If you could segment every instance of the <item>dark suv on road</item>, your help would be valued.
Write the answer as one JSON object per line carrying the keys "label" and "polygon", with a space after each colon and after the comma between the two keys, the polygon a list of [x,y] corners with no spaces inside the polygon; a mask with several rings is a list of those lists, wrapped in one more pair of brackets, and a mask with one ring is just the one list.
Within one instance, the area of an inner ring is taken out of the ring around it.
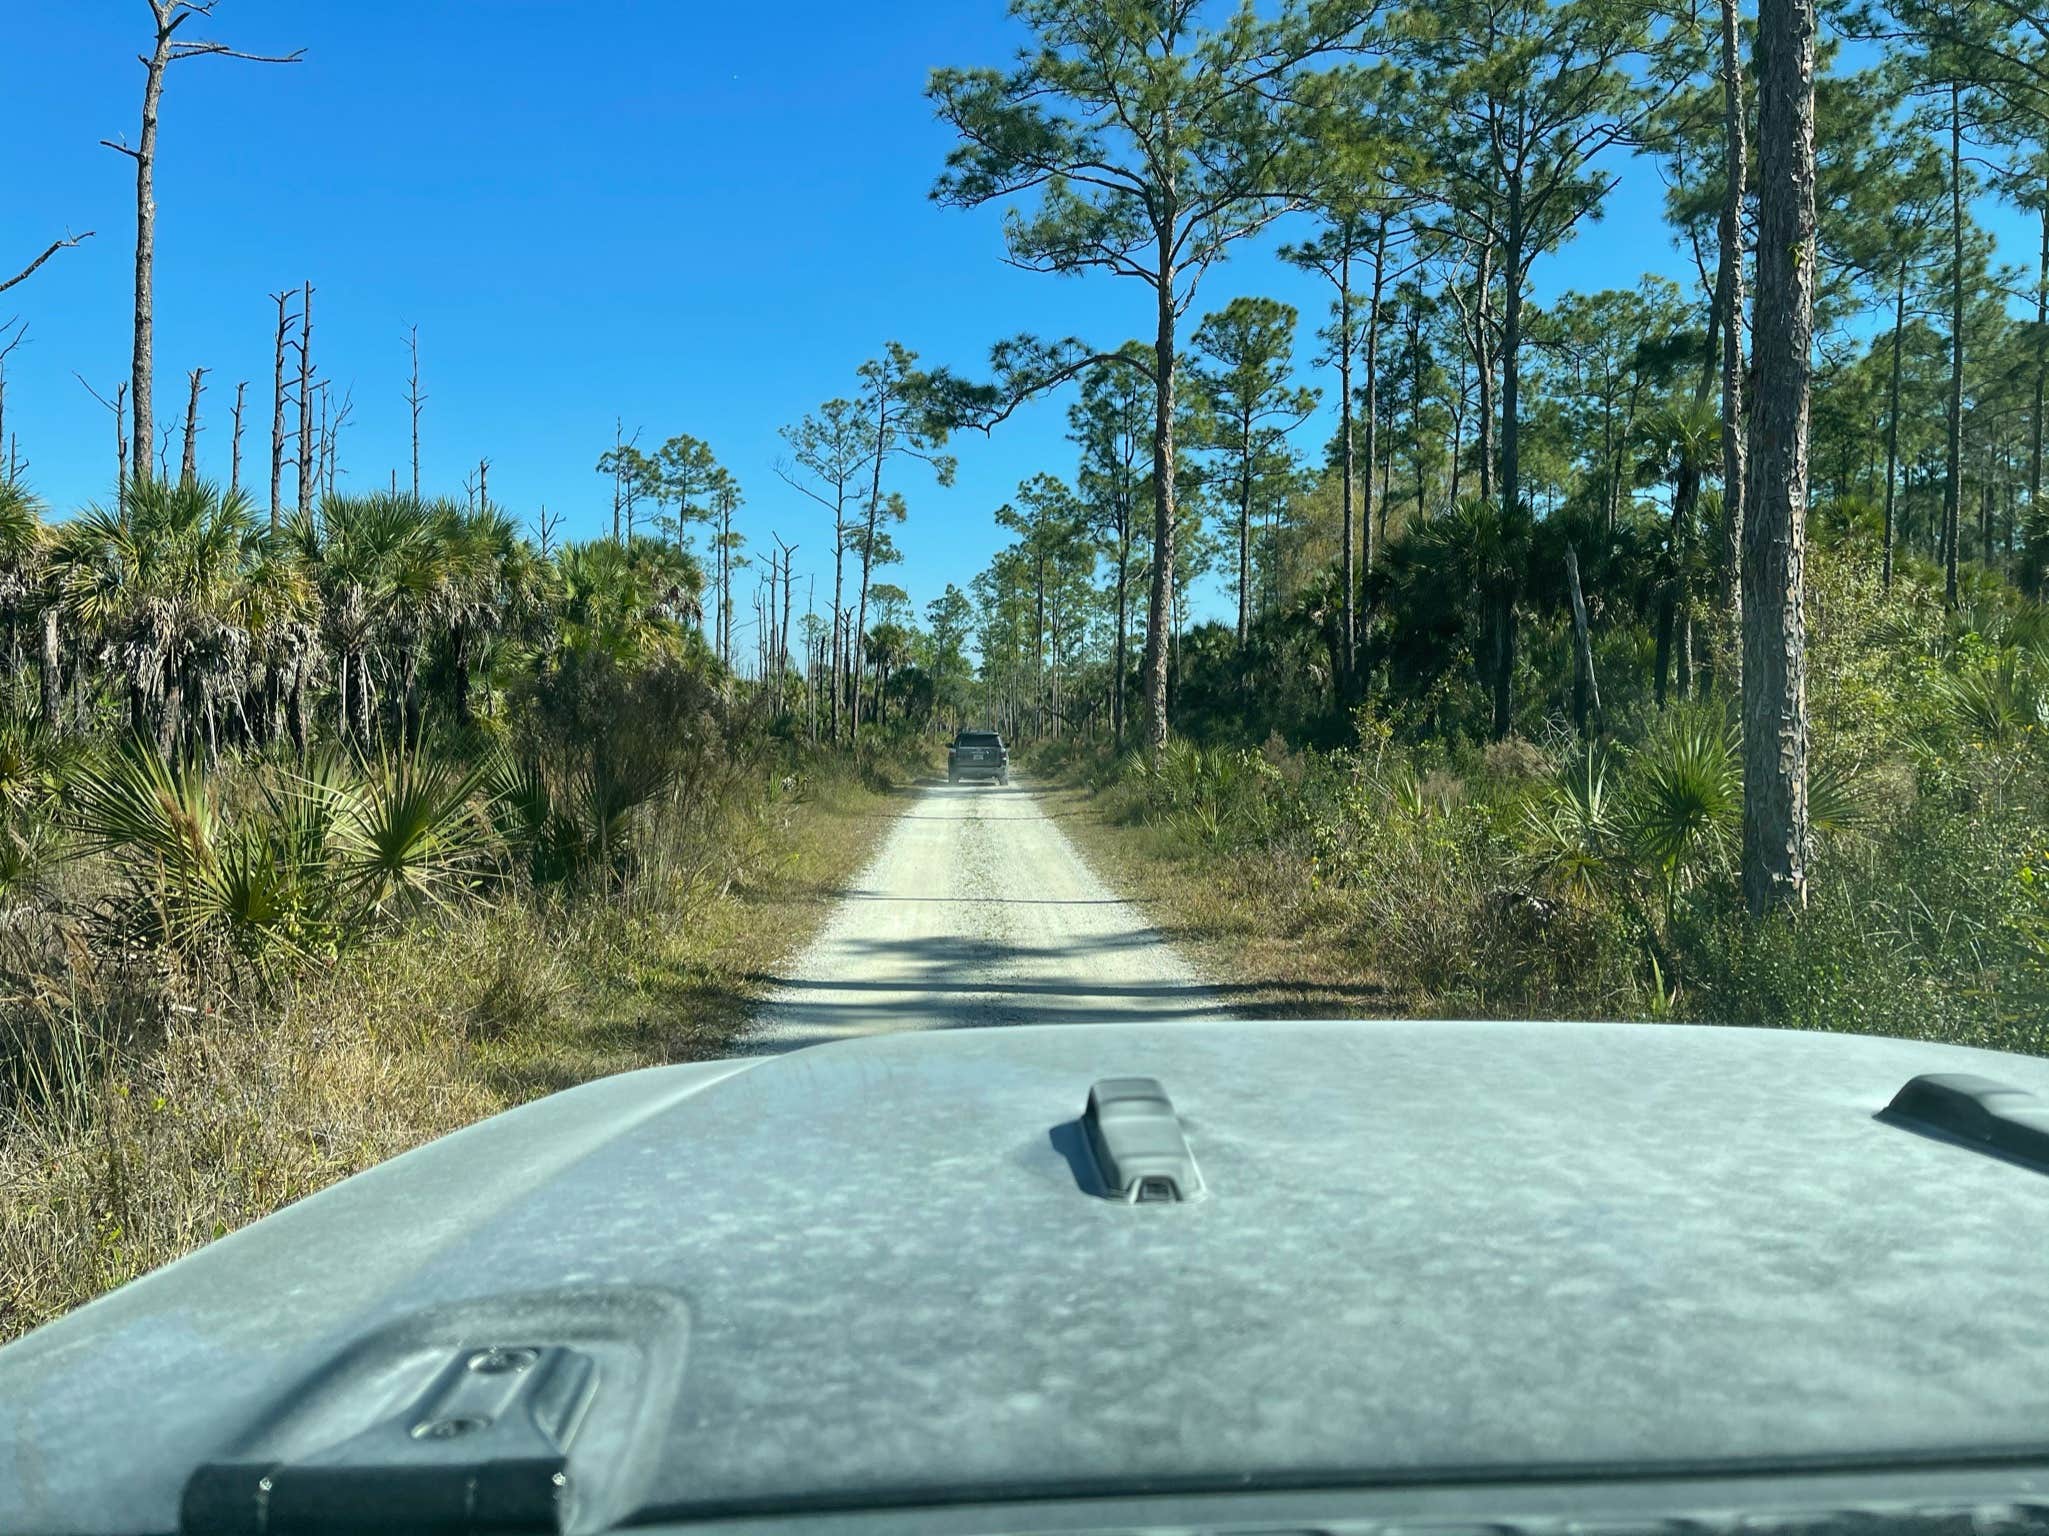
{"label": "dark suv on road", "polygon": [[948,781],[955,784],[967,779],[992,779],[1000,785],[1009,783],[1008,752],[999,734],[990,730],[962,730],[948,749]]}

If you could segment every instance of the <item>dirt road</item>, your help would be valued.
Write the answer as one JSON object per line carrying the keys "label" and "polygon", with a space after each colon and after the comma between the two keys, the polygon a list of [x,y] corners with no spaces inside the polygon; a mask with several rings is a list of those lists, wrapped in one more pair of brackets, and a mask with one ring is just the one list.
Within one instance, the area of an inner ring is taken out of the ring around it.
{"label": "dirt road", "polygon": [[1018,1024],[1220,1017],[1226,1009],[1138,912],[1103,886],[1060,830],[1057,815],[1028,785],[1006,786],[931,786],[907,800],[874,859],[759,1011],[749,1047],[764,1051],[893,1030]]}

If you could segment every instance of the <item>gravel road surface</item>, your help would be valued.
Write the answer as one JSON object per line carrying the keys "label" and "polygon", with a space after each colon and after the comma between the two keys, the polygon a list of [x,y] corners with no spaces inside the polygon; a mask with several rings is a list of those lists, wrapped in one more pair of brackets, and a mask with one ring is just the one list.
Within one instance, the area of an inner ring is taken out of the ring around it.
{"label": "gravel road surface", "polygon": [[1029,785],[930,786],[908,799],[873,860],[757,1013],[749,1048],[771,1050],[895,1030],[1074,1022],[1217,1018],[1228,1012],[1170,945],[1097,878],[1059,828],[1059,815]]}

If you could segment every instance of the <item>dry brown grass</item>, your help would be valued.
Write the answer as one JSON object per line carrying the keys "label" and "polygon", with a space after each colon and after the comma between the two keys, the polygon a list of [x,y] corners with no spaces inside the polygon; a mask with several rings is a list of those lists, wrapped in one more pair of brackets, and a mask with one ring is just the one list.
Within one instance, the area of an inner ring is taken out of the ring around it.
{"label": "dry brown grass", "polygon": [[1224,860],[1202,855],[1168,831],[1111,817],[1104,796],[1070,787],[1048,791],[1067,832],[1106,881],[1144,908],[1152,922],[1225,992],[1235,1010],[1249,1017],[1326,1018],[1407,1016],[1417,1011],[1420,999],[1391,989],[1369,970],[1351,931],[1357,908],[1339,893],[1305,880],[1300,864],[1259,854]]}
{"label": "dry brown grass", "polygon": [[80,1052],[50,1076],[39,1098],[0,1123],[0,1339],[14,1336],[227,1232],[364,1168],[523,1100],[620,1070],[724,1054],[746,1019],[761,977],[807,937],[888,822],[874,813],[889,797],[851,782],[832,782],[815,799],[745,801],[680,845],[662,848],[630,901],[544,906],[509,903],[389,937],[267,1000],[226,996],[215,1006],[171,1013],[141,1041]]}

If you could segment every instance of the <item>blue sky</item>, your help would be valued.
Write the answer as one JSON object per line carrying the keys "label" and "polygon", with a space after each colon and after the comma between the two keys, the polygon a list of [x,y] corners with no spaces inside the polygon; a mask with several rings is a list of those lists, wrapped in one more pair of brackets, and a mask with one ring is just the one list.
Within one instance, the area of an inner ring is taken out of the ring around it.
{"label": "blue sky", "polygon": [[[647,442],[686,431],[708,440],[747,490],[741,528],[757,546],[774,530],[798,544],[797,572],[831,573],[824,517],[775,478],[779,426],[853,385],[856,365],[896,338],[934,362],[976,371],[994,338],[1028,328],[1113,343],[1149,329],[1146,291],[1117,278],[1055,279],[1003,266],[999,213],[937,209],[926,194],[951,142],[922,95],[933,66],[1003,62],[1016,39],[999,0],[789,1],[773,9],[685,0],[221,0],[216,20],[187,28],[259,52],[307,51],[292,68],[199,59],[172,69],[160,127],[157,341],[159,426],[182,410],[185,370],[210,368],[201,451],[207,472],[226,478],[234,383],[251,380],[246,477],[265,478],[272,291],[313,280],[316,362],[356,403],[341,455],[347,487],[373,489],[407,461],[403,330],[419,325],[425,390],[424,477],[430,490],[459,495],[465,470],[488,455],[492,499],[529,518],[545,503],[575,536],[609,525],[609,486],[591,469],[620,417]],[[7,432],[19,436],[32,484],[60,512],[104,495],[111,483],[111,421],[72,377],[73,369],[107,392],[126,375],[134,207],[131,163],[96,141],[135,133],[149,16],[143,0],[14,0],[0,72],[0,141],[9,147],[0,265],[10,272],[66,229],[98,234],[0,299],[0,318],[25,318],[32,338],[8,363]],[[990,516],[1027,473],[1072,467],[1061,399],[957,442],[958,482],[942,490],[915,464],[895,471],[911,509],[897,579],[921,606],[949,580],[965,584],[1004,541]],[[1543,264],[1536,293],[1632,284],[1645,269],[1684,274],[1658,216],[1662,190],[1648,165],[1628,164],[1604,225]],[[1215,271],[1197,310],[1257,291],[1321,311],[1316,286],[1272,260],[1270,241]]]}

